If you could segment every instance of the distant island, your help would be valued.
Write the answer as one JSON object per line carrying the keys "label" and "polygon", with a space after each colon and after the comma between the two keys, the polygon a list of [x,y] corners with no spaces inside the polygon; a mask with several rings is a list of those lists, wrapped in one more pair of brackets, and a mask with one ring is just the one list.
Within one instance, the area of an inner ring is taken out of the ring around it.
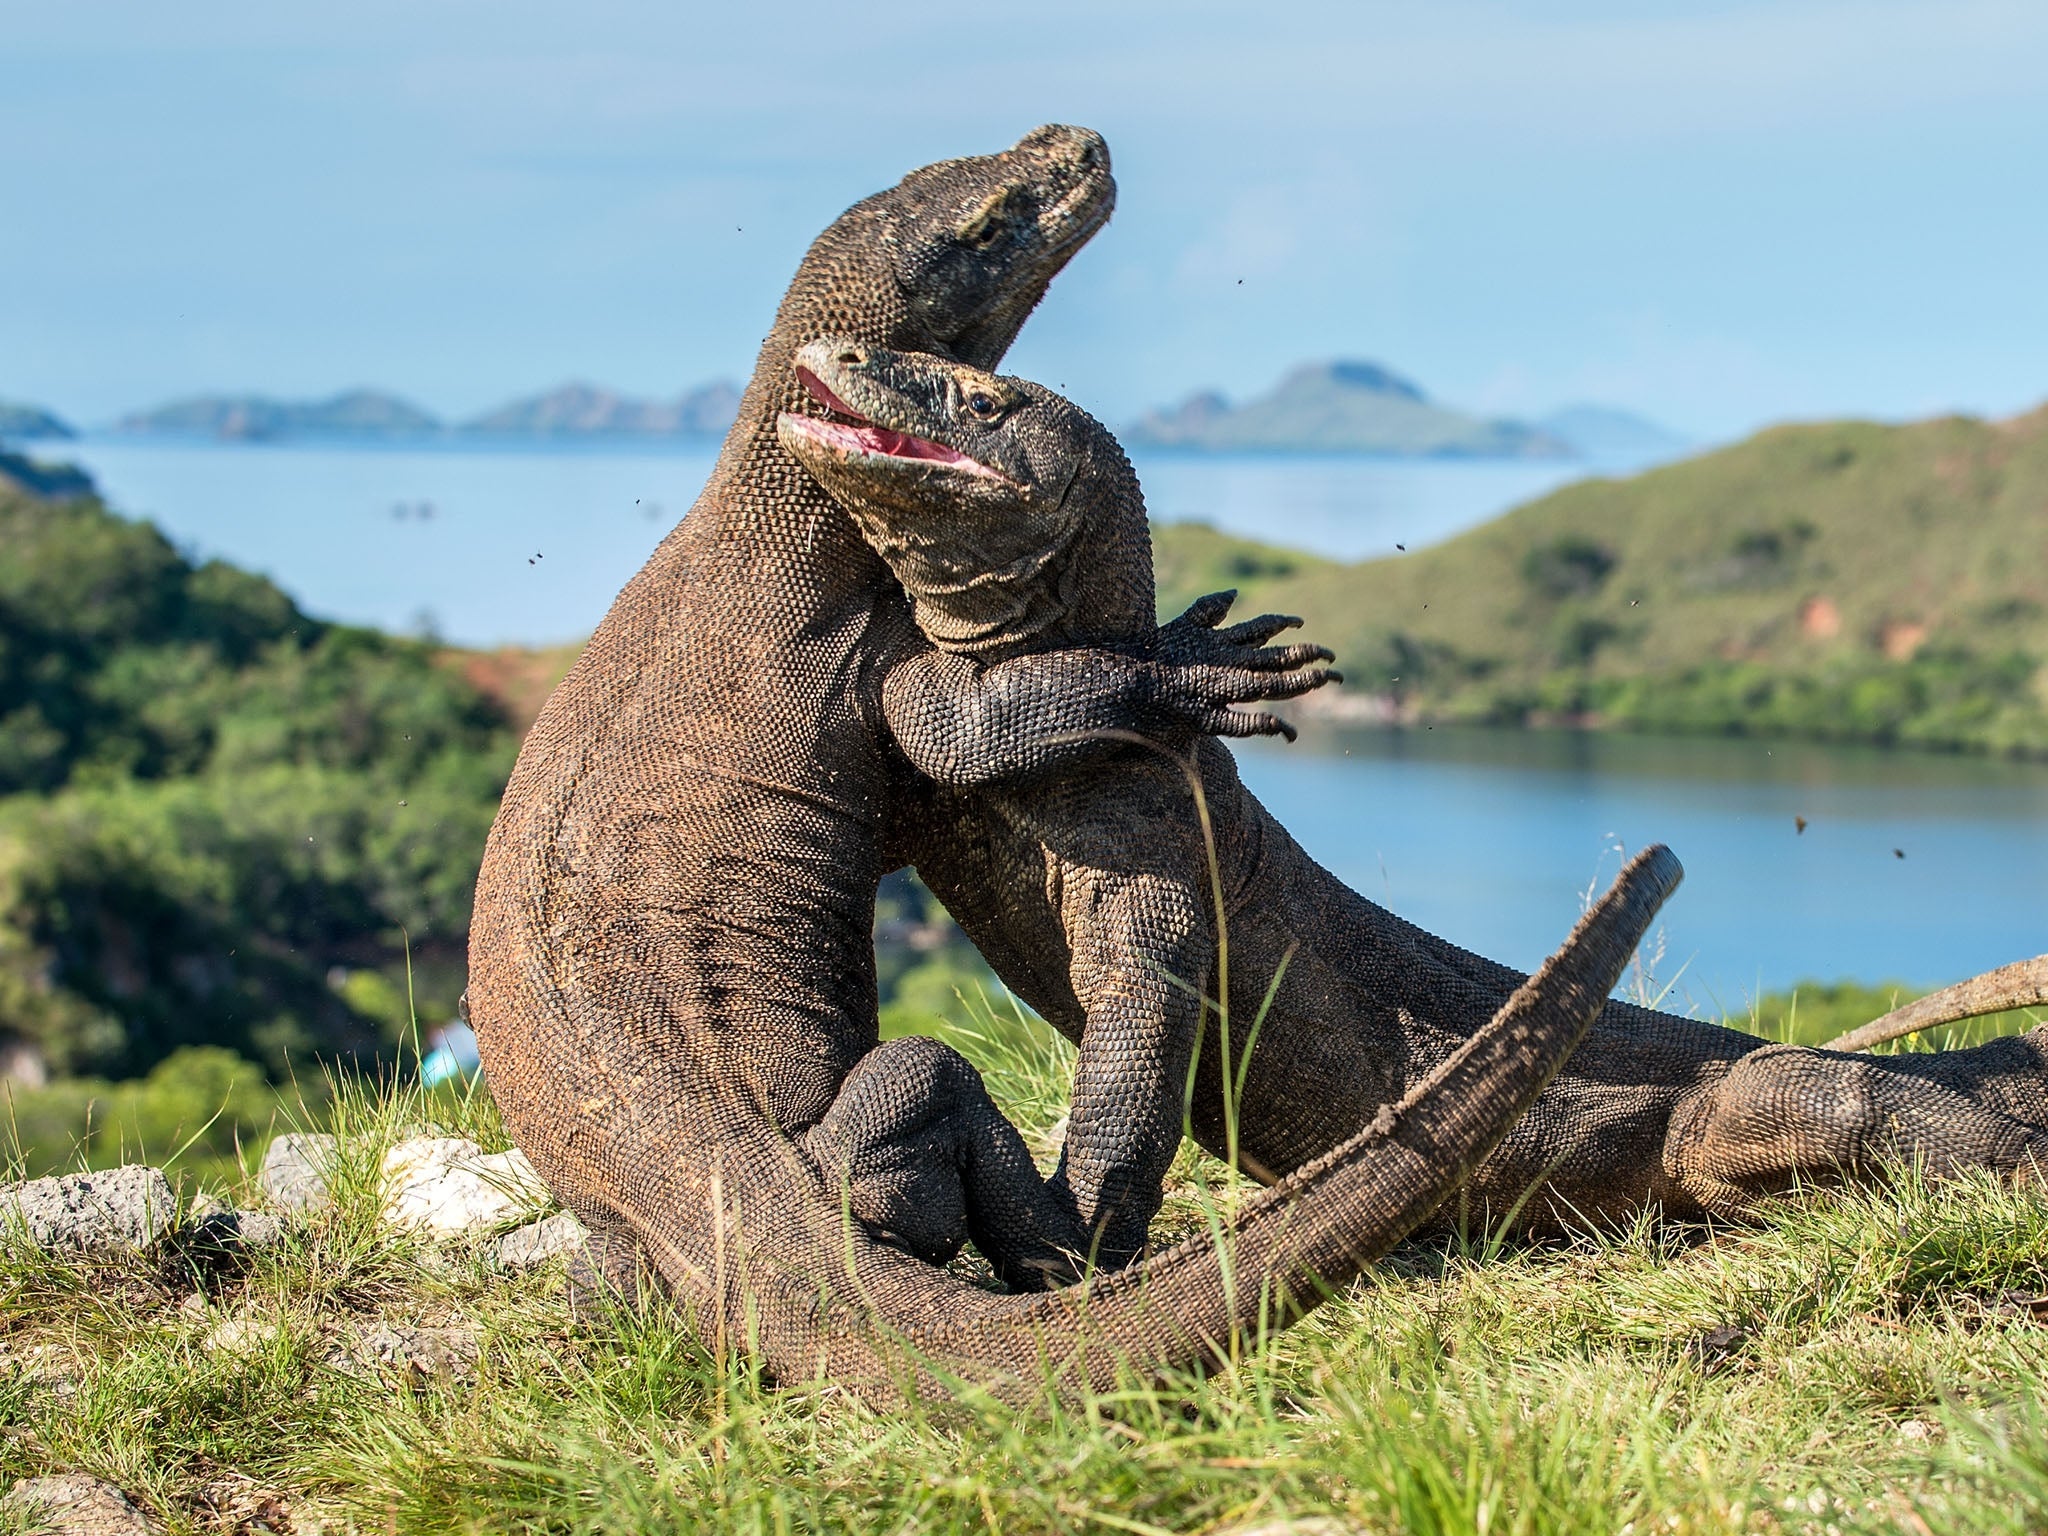
{"label": "distant island", "polygon": [[[1602,405],[1576,404],[1534,422],[1483,417],[1434,402],[1413,382],[1377,363],[1341,360],[1297,366],[1269,392],[1237,405],[1215,390],[1193,394],[1173,409],[1153,411],[1122,434],[1131,446],[1217,452],[1348,453],[1405,457],[1632,460],[1640,463],[1685,447],[1680,436],[1630,413]],[[360,387],[318,400],[287,400],[256,394],[192,396],[122,417],[117,431],[245,443],[310,439],[557,441],[606,438],[708,442],[723,437],[736,417],[741,392],[720,379],[667,398],[636,397],[583,381],[513,400],[467,420],[450,422],[391,392]],[[0,405],[0,438],[73,435],[64,423],[35,407]]]}
{"label": "distant island", "polygon": [[72,439],[77,435],[73,428],[52,413],[39,407],[22,403],[0,400],[0,440]]}
{"label": "distant island", "polygon": [[1536,425],[1548,435],[1571,446],[1579,456],[1595,458],[1647,458],[1674,453],[1689,446],[1689,440],[1656,423],[1612,407],[1590,404],[1578,404],[1555,411],[1539,419]]}
{"label": "distant island", "polygon": [[1611,452],[1650,453],[1682,445],[1675,435],[1625,412],[1597,406],[1576,406],[1540,423],[1477,416],[1431,401],[1418,385],[1378,363],[1344,360],[1299,365],[1267,393],[1235,406],[1216,390],[1199,392],[1172,409],[1153,411],[1123,434],[1131,445],[1227,452],[1307,452],[1465,458],[1594,458]]}
{"label": "distant island", "polygon": [[588,384],[572,383],[540,395],[522,398],[464,422],[448,423],[400,396],[362,388],[314,401],[292,401],[257,395],[205,395],[186,398],[121,418],[116,429],[126,433],[202,437],[234,443],[319,438],[426,439],[464,437],[515,439],[619,436],[648,438],[713,439],[723,436],[736,415],[740,392],[727,381],[715,381],[664,401],[638,399]]}
{"label": "distant island", "polygon": [[419,437],[443,432],[443,424],[431,414],[395,395],[368,389],[356,389],[322,400],[306,402],[283,401],[261,396],[195,396],[124,417],[117,425],[119,431],[209,437],[229,441],[261,441],[308,436]]}
{"label": "distant island", "polygon": [[645,401],[586,384],[568,384],[542,395],[517,400],[462,425],[458,430],[479,435],[559,437],[584,435],[722,438],[736,417],[741,394],[733,384],[722,380],[688,391],[671,401]]}

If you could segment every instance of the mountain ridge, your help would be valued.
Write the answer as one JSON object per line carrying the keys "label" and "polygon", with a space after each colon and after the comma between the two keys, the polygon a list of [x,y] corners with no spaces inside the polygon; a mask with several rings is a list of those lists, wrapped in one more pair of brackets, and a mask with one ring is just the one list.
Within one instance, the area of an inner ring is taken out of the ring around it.
{"label": "mountain ridge", "polygon": [[1173,408],[1152,411],[1126,429],[1126,440],[1135,446],[1217,452],[1327,452],[1458,458],[1545,458],[1574,456],[1574,446],[1534,425],[1505,418],[1484,418],[1433,402],[1417,384],[1381,364],[1363,360],[1339,359],[1296,365],[1268,392],[1236,405],[1216,389],[1195,392]]}
{"label": "mountain ridge", "polygon": [[722,437],[738,414],[739,390],[728,381],[717,380],[665,401],[640,399],[586,383],[572,382],[538,395],[517,399],[462,424],[457,431],[477,435]]}
{"label": "mountain ridge", "polygon": [[255,442],[306,436],[423,437],[442,431],[442,424],[433,415],[396,394],[359,387],[320,400],[294,401],[259,395],[200,395],[181,398],[150,410],[131,413],[116,423],[120,432],[212,437],[225,441]]}
{"label": "mountain ridge", "polygon": [[520,397],[468,420],[451,424],[398,394],[362,387],[315,400],[290,400],[258,394],[191,395],[121,417],[115,428],[122,433],[210,438],[230,442],[258,442],[330,437],[414,440],[467,437],[540,438],[623,436],[701,439],[722,437],[737,411],[738,390],[721,379],[661,401],[641,399],[585,383],[569,383],[539,394]]}

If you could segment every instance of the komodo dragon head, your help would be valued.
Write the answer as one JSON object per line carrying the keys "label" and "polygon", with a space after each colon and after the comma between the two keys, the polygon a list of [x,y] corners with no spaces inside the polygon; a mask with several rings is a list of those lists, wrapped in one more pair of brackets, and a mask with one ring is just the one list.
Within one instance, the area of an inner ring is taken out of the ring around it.
{"label": "komodo dragon head", "polygon": [[[1107,145],[1093,130],[1046,124],[1001,153],[942,161],[910,173],[895,187],[866,199],[843,214],[816,240],[780,310],[775,334],[797,344],[823,333],[906,339],[988,366],[1000,359],[1053,278],[1111,215],[1116,195]],[[878,277],[893,291],[876,292]]]}
{"label": "komodo dragon head", "polygon": [[[795,375],[826,415],[784,413],[777,425],[782,443],[849,514],[910,595],[918,625],[939,647],[982,654],[1017,648],[1053,627],[1122,629],[1152,622],[1149,543],[1137,480],[1110,433],[1077,406],[1041,386],[930,355],[895,352],[829,336],[797,350]],[[1076,615],[1077,601],[1102,612]],[[1114,559],[1099,541],[1116,539]]]}

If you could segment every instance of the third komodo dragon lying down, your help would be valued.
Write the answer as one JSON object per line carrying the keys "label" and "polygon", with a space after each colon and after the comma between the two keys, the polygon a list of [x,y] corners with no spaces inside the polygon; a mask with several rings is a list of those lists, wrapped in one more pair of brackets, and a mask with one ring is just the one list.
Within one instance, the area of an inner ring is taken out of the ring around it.
{"label": "third komodo dragon lying down", "polygon": [[1113,651],[1043,652],[993,665],[935,650],[913,628],[885,569],[776,440],[777,414],[800,405],[789,362],[802,341],[832,331],[994,363],[1061,264],[1106,218],[1112,191],[1102,142],[1082,129],[1044,128],[1003,154],[933,165],[845,214],[814,244],[783,303],[721,458],[701,499],[624,591],[526,739],[487,846],[471,935],[470,1006],[493,1092],[515,1137],[557,1194],[584,1219],[608,1273],[640,1246],[714,1336],[756,1349],[781,1380],[826,1379],[874,1395],[957,1371],[1016,1396],[1036,1393],[1043,1375],[1106,1386],[1125,1361],[1142,1372],[1210,1363],[1239,1328],[1305,1308],[1423,1218],[1532,1099],[1589,1022],[1678,871],[1661,850],[1639,860],[1554,959],[1443,1071],[1317,1164],[1246,1204],[1231,1253],[1209,1237],[1055,1295],[995,1296],[846,1219],[839,1146],[915,1133],[937,1139],[983,1177],[1037,1179],[1021,1144],[960,1061],[937,1098],[913,1069],[939,1059],[915,1045],[876,1048],[871,910],[906,764],[961,787],[1108,750],[1102,725],[1184,739],[1195,730],[1260,728],[1228,706],[1308,686],[1284,652],[1261,656],[1197,623]]}
{"label": "third komodo dragon lying down", "polygon": [[[1052,1206],[1070,1242],[1118,1262],[1140,1248],[1180,1133],[1191,1056],[1196,1059],[1191,1123],[1202,1144],[1268,1182],[1345,1140],[1456,1050],[1522,978],[1414,927],[1353,893],[1308,857],[1238,780],[1229,752],[1206,738],[1194,750],[1212,830],[1228,955],[1218,949],[1208,850],[1183,765],[1142,747],[1054,778],[967,791],[936,789],[933,822],[953,829],[924,849],[918,868],[1010,985],[1080,1047],[1068,1140],[1050,1189],[1025,1193]],[[1918,1158],[1934,1171],[1970,1166],[2010,1173],[2048,1162],[2048,1028],[1967,1050],[1873,1058],[1777,1045],[1727,1028],[1613,1002],[1561,1075],[1472,1178],[1467,1198],[1482,1221],[1519,1208],[1529,1229],[1622,1218],[1653,1204],[1676,1216],[1738,1213],[1773,1193]],[[1041,387],[954,364],[824,339],[797,354],[799,375],[835,418],[783,417],[783,442],[840,501],[910,594],[917,623],[938,646],[992,664],[1042,646],[1127,644],[1155,622],[1149,540],[1139,484],[1112,436],[1076,407]],[[2014,971],[2016,992],[1967,999],[1975,1011],[2035,998],[2033,975]],[[1223,1089],[1242,1072],[1234,1133]],[[954,1176],[927,1166],[923,1202]],[[1221,992],[1230,1001],[1226,1020],[1198,1003]],[[1279,624],[1265,620],[1239,637],[1264,642]],[[1254,1042],[1246,1034],[1277,981]]]}

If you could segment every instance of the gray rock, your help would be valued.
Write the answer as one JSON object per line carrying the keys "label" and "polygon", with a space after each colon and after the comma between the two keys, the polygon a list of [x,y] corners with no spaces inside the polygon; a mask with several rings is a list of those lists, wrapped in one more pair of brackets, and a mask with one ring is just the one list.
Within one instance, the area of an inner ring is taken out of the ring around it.
{"label": "gray rock", "polygon": [[289,1218],[276,1212],[248,1211],[229,1208],[212,1211],[187,1229],[187,1238],[197,1249],[228,1254],[253,1252],[275,1246],[283,1241],[289,1229]]}
{"label": "gray rock", "polygon": [[286,1133],[275,1138],[268,1148],[258,1176],[258,1185],[271,1202],[286,1210],[310,1210],[329,1204],[328,1174],[337,1158],[337,1138],[325,1133]]}
{"label": "gray rock", "polygon": [[278,1213],[236,1210],[225,1213],[233,1222],[236,1238],[245,1250],[257,1250],[276,1246],[284,1240],[289,1230],[289,1221]]}
{"label": "gray rock", "polygon": [[331,1367],[357,1376],[389,1372],[418,1380],[436,1378],[464,1381],[472,1377],[480,1354],[480,1343],[474,1331],[461,1327],[418,1327],[379,1324],[362,1333],[351,1344],[338,1347],[327,1360]]}
{"label": "gray rock", "polygon": [[81,1472],[19,1480],[0,1502],[0,1510],[17,1520],[25,1521],[25,1530],[50,1536],[151,1536],[156,1528],[117,1487]]}
{"label": "gray rock", "polygon": [[201,1347],[210,1353],[222,1353],[241,1356],[257,1356],[271,1348],[287,1332],[282,1324],[273,1319],[262,1319],[243,1312],[222,1319],[213,1325],[201,1339]]}
{"label": "gray rock", "polygon": [[588,1233],[574,1214],[565,1211],[509,1232],[491,1245],[487,1255],[494,1267],[515,1272],[532,1269],[556,1257],[574,1254],[583,1248]]}
{"label": "gray rock", "polygon": [[121,1168],[41,1179],[0,1188],[0,1227],[24,1233],[37,1247],[52,1252],[77,1252],[115,1248],[146,1249],[172,1227],[176,1212],[176,1199],[162,1171],[139,1164]]}

